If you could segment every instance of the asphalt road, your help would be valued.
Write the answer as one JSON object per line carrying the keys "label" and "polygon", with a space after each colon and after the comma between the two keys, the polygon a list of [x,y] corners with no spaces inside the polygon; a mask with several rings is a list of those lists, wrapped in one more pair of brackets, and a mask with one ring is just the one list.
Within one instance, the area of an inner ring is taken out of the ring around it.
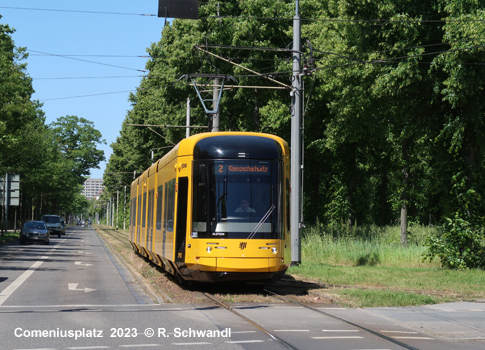
{"label": "asphalt road", "polygon": [[[0,349],[4,350],[87,349],[283,349],[288,348],[237,316],[208,302],[204,305],[176,304],[156,304],[142,290],[136,281],[102,243],[92,228],[70,226],[65,236],[52,238],[49,246],[8,244],[0,247]],[[438,350],[457,349],[485,349],[485,304],[465,303],[415,308],[348,309],[332,306],[319,308],[321,311],[363,326],[359,329],[348,323],[295,305],[279,304],[234,304],[234,309],[289,343],[293,349],[405,349],[399,343],[407,344],[409,349]],[[375,330],[397,341],[392,343],[373,334]]]}

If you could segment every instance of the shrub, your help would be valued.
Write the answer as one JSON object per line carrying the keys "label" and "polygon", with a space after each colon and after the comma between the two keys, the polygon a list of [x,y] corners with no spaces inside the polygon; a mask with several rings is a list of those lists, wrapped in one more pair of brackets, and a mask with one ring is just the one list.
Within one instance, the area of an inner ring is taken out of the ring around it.
{"label": "shrub", "polygon": [[456,213],[453,219],[447,218],[447,220],[440,228],[437,234],[429,236],[425,244],[428,248],[424,259],[432,259],[436,256],[440,259],[442,266],[454,269],[479,268],[485,267],[485,250],[482,244],[483,240],[483,236],[479,227],[462,218]]}

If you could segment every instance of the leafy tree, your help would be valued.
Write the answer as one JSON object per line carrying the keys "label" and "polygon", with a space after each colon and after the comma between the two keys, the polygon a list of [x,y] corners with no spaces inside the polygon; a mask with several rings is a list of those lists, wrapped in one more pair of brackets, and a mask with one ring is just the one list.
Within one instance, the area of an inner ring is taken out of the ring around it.
{"label": "leafy tree", "polygon": [[[318,103],[327,107],[327,115],[322,119],[315,118],[315,123],[323,122],[323,127],[315,129],[312,147],[320,152],[320,158],[331,159],[327,177],[322,183],[322,193],[329,193],[327,205],[319,207],[330,222],[352,221],[387,224],[397,217],[397,209],[403,209],[406,219],[409,202],[413,206],[414,189],[419,188],[420,182],[411,182],[426,169],[421,161],[426,153],[424,145],[430,108],[426,107],[433,90],[428,85],[427,66],[422,64],[426,44],[439,36],[439,32],[429,30],[420,20],[421,16],[432,16],[432,8],[430,4],[404,1],[393,2],[329,1],[320,7],[317,17],[330,19],[326,21],[316,21],[303,28],[305,36],[310,37],[312,45],[323,49],[316,51],[316,77],[323,83],[317,87]],[[381,22],[369,21],[369,17],[387,19]]]}
{"label": "leafy tree", "polygon": [[94,123],[81,117],[73,116],[67,116],[58,118],[55,122],[51,123],[50,126],[57,138],[57,141],[66,160],[70,162],[71,170],[78,183],[82,184],[84,181],[84,177],[90,174],[89,170],[92,168],[99,168],[99,163],[105,160],[104,151],[97,149],[97,144],[104,144],[106,143],[101,134],[98,130],[94,128]]}
{"label": "leafy tree", "polygon": [[39,105],[32,102],[30,98],[33,93],[31,78],[25,73],[26,63],[19,63],[27,57],[24,48],[16,48],[11,37],[14,31],[7,25],[0,24],[0,168],[4,172],[15,167],[17,160],[17,156],[23,148],[24,129],[27,125],[31,125],[39,120],[42,121],[42,115],[38,110]]}
{"label": "leafy tree", "polygon": [[20,218],[26,217],[34,218],[39,214],[38,210],[39,206],[33,203],[40,203],[40,194],[49,178],[45,172],[46,161],[51,154],[48,142],[48,131],[44,124],[45,119],[39,103],[30,99],[34,91],[32,87],[32,80],[26,73],[27,64],[22,62],[28,58],[24,48],[16,48],[11,36],[14,31],[8,25],[0,24],[0,170],[1,174],[10,173],[19,174],[22,182],[21,192],[22,196]]}
{"label": "leafy tree", "polygon": [[427,257],[438,256],[444,266],[455,268],[472,268],[485,266],[485,248],[483,244],[484,234],[482,228],[485,215],[485,207],[481,199],[485,193],[483,172],[485,149],[482,141],[485,134],[485,104],[481,93],[485,87],[484,83],[485,73],[481,67],[483,52],[480,36],[485,28],[483,21],[484,9],[478,1],[438,1],[440,13],[446,18],[446,23],[443,27],[443,40],[449,47],[448,51],[438,56],[434,61],[436,71],[441,71],[443,76],[439,91],[443,106],[442,112],[444,120],[437,131],[433,153],[436,182],[435,193],[444,221],[439,235],[430,238]]}

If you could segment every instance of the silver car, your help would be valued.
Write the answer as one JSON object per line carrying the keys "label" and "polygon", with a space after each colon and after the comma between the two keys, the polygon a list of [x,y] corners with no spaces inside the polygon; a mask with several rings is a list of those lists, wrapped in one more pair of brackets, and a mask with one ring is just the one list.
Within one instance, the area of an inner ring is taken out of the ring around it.
{"label": "silver car", "polygon": [[62,232],[61,231],[61,220],[60,216],[56,215],[43,215],[42,217],[42,221],[44,221],[46,225],[48,230],[50,231],[52,235],[56,234],[60,238]]}
{"label": "silver car", "polygon": [[24,223],[20,233],[19,243],[22,244],[29,242],[40,242],[45,244],[49,244],[50,235],[45,223],[42,221],[29,221]]}

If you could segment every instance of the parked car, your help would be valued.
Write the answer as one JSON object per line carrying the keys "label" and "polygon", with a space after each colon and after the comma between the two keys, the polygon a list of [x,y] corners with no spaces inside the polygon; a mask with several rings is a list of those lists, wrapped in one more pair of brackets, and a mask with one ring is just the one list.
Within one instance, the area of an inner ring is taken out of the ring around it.
{"label": "parked car", "polygon": [[51,234],[57,234],[58,237],[60,237],[62,232],[61,231],[61,220],[60,216],[56,215],[43,215],[42,217],[42,221],[44,221],[47,227]]}
{"label": "parked car", "polygon": [[50,234],[45,223],[42,221],[26,221],[21,229],[20,234],[19,243],[22,244],[29,242],[41,242],[45,244],[49,244]]}

